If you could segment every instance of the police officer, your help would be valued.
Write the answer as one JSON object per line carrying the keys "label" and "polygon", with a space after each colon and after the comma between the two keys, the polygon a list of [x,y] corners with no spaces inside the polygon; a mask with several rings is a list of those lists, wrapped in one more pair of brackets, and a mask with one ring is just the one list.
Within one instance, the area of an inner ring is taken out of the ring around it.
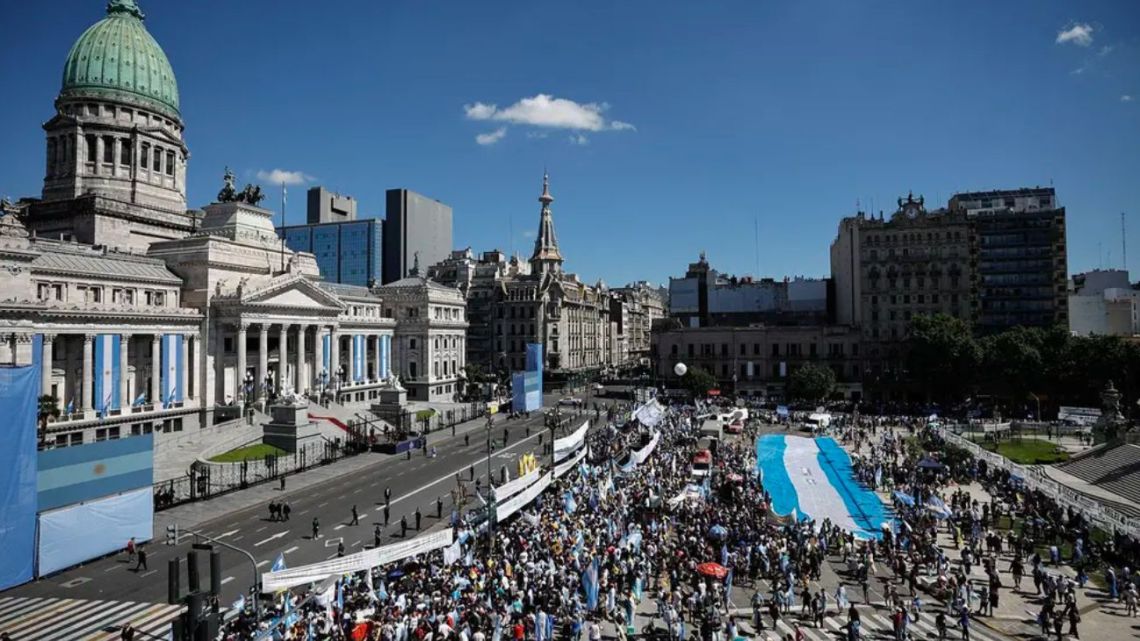
{"label": "police officer", "polygon": [[316,540],[320,536],[319,532],[320,526],[318,518],[314,516],[312,523],[312,539]]}
{"label": "police officer", "polygon": [[382,533],[381,527],[378,523],[374,527],[374,547],[378,547],[381,545]]}
{"label": "police officer", "polygon": [[389,516],[390,518],[390,507],[386,504],[383,508],[384,527],[388,527],[390,521]]}
{"label": "police officer", "polygon": [[406,515],[401,516],[401,534],[402,538],[406,538],[407,531],[408,525]]}
{"label": "police officer", "polygon": [[391,500],[391,488],[386,486],[384,493],[385,501],[385,505],[390,504]]}
{"label": "police officer", "polygon": [[357,506],[353,505],[351,509],[352,518],[350,524],[351,525],[359,525],[359,516]]}
{"label": "police officer", "polygon": [[437,519],[442,519],[442,506],[443,502],[442,500],[442,496],[438,496],[436,504],[437,508]]}
{"label": "police officer", "polygon": [[421,523],[422,515],[419,507],[417,507],[415,513],[415,526],[417,533],[421,527]]}
{"label": "police officer", "polygon": [[345,549],[343,541],[338,542],[337,555],[339,557],[343,557],[345,553]]}

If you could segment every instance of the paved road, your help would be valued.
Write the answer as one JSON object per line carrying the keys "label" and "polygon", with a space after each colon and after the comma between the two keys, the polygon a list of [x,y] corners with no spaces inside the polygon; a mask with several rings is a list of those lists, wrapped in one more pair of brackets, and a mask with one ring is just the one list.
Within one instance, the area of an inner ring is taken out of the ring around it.
{"label": "paved road", "polygon": [[[436,441],[437,457],[431,460],[418,451],[408,461],[402,456],[360,455],[376,457],[376,463],[317,485],[271,493],[288,501],[292,509],[289,522],[271,522],[266,503],[217,515],[200,526],[200,531],[252,552],[260,572],[266,571],[281,553],[290,568],[336,557],[338,543],[343,542],[346,555],[374,545],[374,525],[383,526],[384,488],[391,487],[390,526],[384,529],[382,544],[401,540],[400,517],[407,515],[410,538],[416,535],[414,513],[418,506],[422,513],[421,531],[442,523],[436,516],[436,498],[443,497],[443,521],[448,520],[456,474],[469,485],[471,470],[486,483],[487,453],[485,432],[481,427],[470,433],[470,445],[466,445],[462,429],[457,436]],[[177,557],[181,560],[183,592],[186,587],[185,555],[193,541],[186,536],[178,547],[162,545],[162,533],[156,533],[155,542],[148,546],[148,570],[136,571],[123,555],[103,559],[3,593],[8,597],[63,597],[75,599],[110,599],[140,602],[164,602],[167,595],[167,560]],[[529,451],[541,456],[540,435],[547,444],[550,432],[543,427],[543,414],[535,412],[530,419],[498,420],[492,434],[498,442],[491,456],[491,466],[497,481],[502,465],[515,477],[517,457]],[[222,547],[222,604],[229,604],[252,585],[254,572],[247,557]],[[207,554],[199,554],[200,576],[207,585],[209,574]],[[320,519],[320,538],[311,538],[313,517]],[[359,525],[350,525],[352,505],[358,507]],[[510,429],[510,441],[502,447],[502,427]],[[196,505],[211,506],[212,501]],[[253,489],[266,492],[265,486]]]}

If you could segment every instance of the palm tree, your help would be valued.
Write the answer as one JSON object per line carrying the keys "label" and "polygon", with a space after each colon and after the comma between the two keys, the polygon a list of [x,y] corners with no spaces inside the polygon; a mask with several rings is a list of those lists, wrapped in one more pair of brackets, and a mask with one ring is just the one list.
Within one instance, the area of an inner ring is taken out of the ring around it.
{"label": "palm tree", "polygon": [[59,417],[61,413],[58,404],[58,400],[54,395],[48,394],[43,394],[38,399],[39,444],[42,445],[45,439],[47,426],[49,419],[55,419]]}

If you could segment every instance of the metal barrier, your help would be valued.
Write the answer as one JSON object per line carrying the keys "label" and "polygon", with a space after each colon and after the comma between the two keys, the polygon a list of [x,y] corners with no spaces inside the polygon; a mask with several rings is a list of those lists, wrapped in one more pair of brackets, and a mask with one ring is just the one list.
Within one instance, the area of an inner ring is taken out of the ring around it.
{"label": "metal barrier", "polygon": [[1110,532],[1121,531],[1135,538],[1140,538],[1140,520],[1127,516],[1089,496],[1082,494],[1059,483],[1046,475],[1040,466],[1025,466],[1017,464],[998,454],[984,449],[976,443],[960,436],[949,429],[948,425],[933,428],[945,441],[968,452],[977,459],[986,461],[987,465],[1005,470],[1021,478],[1027,488],[1041,492],[1064,507],[1070,507],[1087,515],[1091,522]]}
{"label": "metal barrier", "polygon": [[304,471],[359,454],[368,448],[363,442],[353,440],[345,443],[325,441],[305,445],[292,454],[228,463],[204,462],[200,461],[192,464],[186,476],[154,484],[154,509],[158,511],[186,503],[209,498]]}

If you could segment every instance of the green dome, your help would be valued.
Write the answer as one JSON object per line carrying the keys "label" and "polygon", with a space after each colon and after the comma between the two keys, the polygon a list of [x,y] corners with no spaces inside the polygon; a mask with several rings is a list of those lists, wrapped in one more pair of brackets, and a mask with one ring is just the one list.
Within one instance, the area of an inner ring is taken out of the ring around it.
{"label": "green dome", "polygon": [[107,16],[86,30],[73,45],[65,63],[60,98],[90,98],[120,101],[138,105],[180,120],[178,89],[173,70],[164,52],[143,25],[143,14],[134,0],[110,0],[107,5]]}

